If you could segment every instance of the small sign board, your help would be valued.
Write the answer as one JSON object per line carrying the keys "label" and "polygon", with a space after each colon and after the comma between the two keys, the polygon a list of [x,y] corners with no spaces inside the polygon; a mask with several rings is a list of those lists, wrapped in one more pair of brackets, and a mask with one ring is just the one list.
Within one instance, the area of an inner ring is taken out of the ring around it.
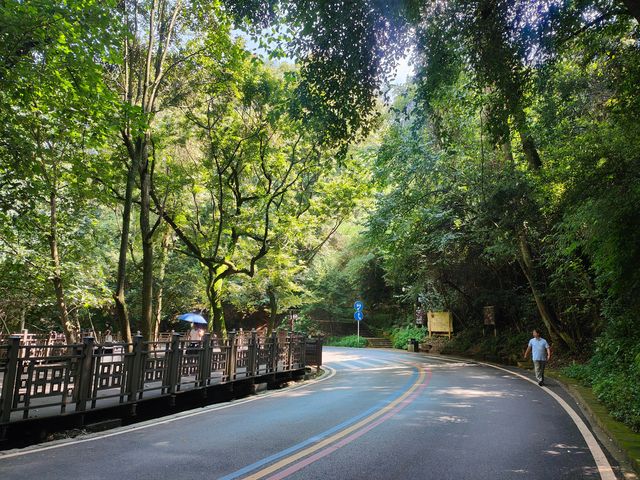
{"label": "small sign board", "polygon": [[483,311],[484,325],[491,326],[495,326],[495,307],[493,306],[484,306]]}
{"label": "small sign board", "polygon": [[425,313],[423,309],[421,308],[417,308],[415,314],[415,321],[416,325],[421,325],[421,326],[425,324]]}
{"label": "small sign board", "polygon": [[354,304],[354,309],[357,311],[362,311],[363,309],[363,302],[361,301],[356,301]]}
{"label": "small sign board", "polygon": [[446,311],[436,312],[431,311],[427,313],[429,336],[438,335],[447,335],[450,339],[453,332],[453,324],[451,312]]}
{"label": "small sign board", "polygon": [[354,319],[359,322],[359,321],[363,320],[364,316],[362,311],[358,311],[354,312]]}

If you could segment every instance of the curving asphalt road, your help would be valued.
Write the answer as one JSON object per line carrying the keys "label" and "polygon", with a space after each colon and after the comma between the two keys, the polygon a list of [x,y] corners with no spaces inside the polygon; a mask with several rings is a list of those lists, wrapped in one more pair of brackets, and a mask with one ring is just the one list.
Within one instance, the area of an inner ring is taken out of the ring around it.
{"label": "curving asphalt road", "polygon": [[469,362],[389,350],[325,348],[326,373],[320,380],[226,404],[216,405],[96,435],[0,453],[0,479],[67,479],[234,479],[238,478],[301,479],[604,479],[623,478],[613,460],[604,454],[572,402],[553,381],[542,389],[523,374]]}

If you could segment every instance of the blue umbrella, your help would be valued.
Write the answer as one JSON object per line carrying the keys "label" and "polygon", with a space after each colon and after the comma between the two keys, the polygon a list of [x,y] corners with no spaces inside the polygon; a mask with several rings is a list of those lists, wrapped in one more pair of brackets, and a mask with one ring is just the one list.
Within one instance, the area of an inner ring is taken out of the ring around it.
{"label": "blue umbrella", "polygon": [[177,317],[178,319],[196,324],[207,324],[207,320],[205,318],[198,314],[194,313],[184,313],[186,314],[182,314]]}

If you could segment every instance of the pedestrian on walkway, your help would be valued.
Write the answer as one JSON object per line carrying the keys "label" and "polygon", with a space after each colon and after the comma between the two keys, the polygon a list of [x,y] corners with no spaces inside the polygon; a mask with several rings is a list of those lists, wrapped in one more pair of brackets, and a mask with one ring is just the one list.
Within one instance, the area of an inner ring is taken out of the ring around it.
{"label": "pedestrian on walkway", "polygon": [[549,359],[551,355],[550,347],[547,341],[540,336],[539,330],[535,329],[533,331],[533,337],[529,342],[528,346],[524,354],[524,358],[526,359],[531,351],[534,366],[534,370],[537,381],[540,386],[544,385],[544,374],[546,363]]}

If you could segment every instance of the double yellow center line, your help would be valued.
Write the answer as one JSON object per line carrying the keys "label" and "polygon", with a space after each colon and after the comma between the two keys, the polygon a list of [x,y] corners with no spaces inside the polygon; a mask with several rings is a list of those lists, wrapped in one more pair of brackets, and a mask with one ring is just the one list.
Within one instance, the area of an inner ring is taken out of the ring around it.
{"label": "double yellow center line", "polygon": [[[392,416],[415,399],[408,399],[421,387],[426,387],[425,381],[431,374],[423,369],[421,365],[416,365],[419,370],[419,376],[409,389],[396,399],[387,405],[356,423],[317,443],[279,461],[244,478],[248,480],[255,480],[264,478],[290,465],[288,469],[272,477],[273,480],[284,478],[336,450]],[[345,439],[338,445],[330,446],[341,439]]]}

